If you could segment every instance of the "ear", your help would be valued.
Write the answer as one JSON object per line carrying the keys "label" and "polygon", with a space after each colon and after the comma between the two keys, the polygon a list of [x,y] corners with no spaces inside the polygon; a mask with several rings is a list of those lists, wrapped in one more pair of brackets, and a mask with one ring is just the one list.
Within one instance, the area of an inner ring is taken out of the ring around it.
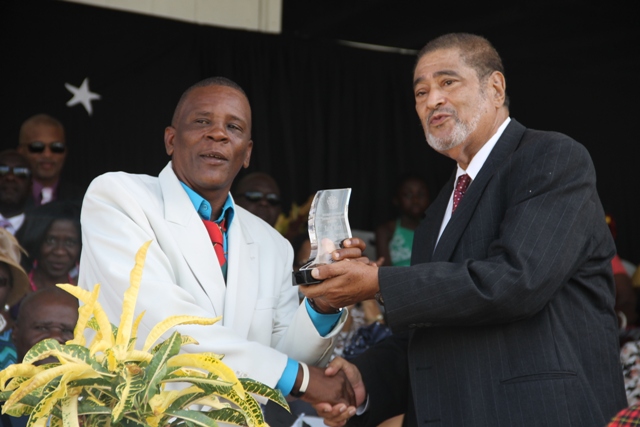
{"label": "ear", "polygon": [[502,107],[504,104],[506,95],[506,83],[504,75],[498,71],[494,71],[488,80],[490,86],[492,90],[492,100],[497,107]]}
{"label": "ear", "polygon": [[171,126],[165,127],[164,138],[166,153],[171,157],[174,151],[175,130],[176,129]]}
{"label": "ear", "polygon": [[249,139],[248,143],[247,148],[245,152],[245,158],[243,163],[243,167],[246,168],[248,168],[250,163],[250,159],[253,145],[253,141]]}

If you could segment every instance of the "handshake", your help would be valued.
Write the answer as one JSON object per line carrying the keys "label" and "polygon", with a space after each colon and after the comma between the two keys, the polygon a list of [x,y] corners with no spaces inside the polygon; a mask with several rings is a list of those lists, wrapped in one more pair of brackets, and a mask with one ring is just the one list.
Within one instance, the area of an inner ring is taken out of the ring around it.
{"label": "handshake", "polygon": [[325,369],[313,366],[308,366],[308,385],[304,393],[296,393],[302,383],[299,374],[291,394],[313,405],[319,416],[323,418],[326,425],[334,427],[341,427],[347,422],[349,418],[356,414],[356,409],[365,402],[366,390],[358,368],[341,357],[335,357]]}
{"label": "handshake", "polygon": [[[315,310],[321,313],[333,313],[339,308],[349,306],[361,301],[372,299],[379,290],[377,275],[378,267],[382,260],[373,262],[361,255],[366,245],[360,238],[350,238],[343,241],[342,248],[331,252],[332,263],[316,266],[311,273],[314,279],[320,280],[320,283],[311,285],[300,285],[300,290],[307,298]],[[338,427],[343,426],[351,416],[356,415],[356,409],[364,403],[367,395],[364,383],[357,367],[340,357],[335,357],[325,369],[312,366],[308,367],[301,365],[291,394],[313,405],[319,416],[323,418],[326,425]]]}

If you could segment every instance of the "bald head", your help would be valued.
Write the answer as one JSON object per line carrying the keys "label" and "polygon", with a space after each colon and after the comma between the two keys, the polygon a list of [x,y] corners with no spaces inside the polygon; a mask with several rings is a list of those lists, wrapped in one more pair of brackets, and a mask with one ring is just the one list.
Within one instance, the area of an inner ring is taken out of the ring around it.
{"label": "bald head", "polygon": [[[250,105],[246,94],[242,87],[232,80],[225,77],[215,76],[199,81],[184,91],[177,104],[172,119],[172,126],[176,126],[176,122],[184,104],[189,96],[195,89],[213,86],[220,86],[232,88],[239,92],[245,99],[250,108]],[[251,114],[249,109],[249,119],[251,119]]]}
{"label": "bald head", "polygon": [[12,338],[17,350],[18,360],[21,361],[30,348],[44,339],[53,338],[62,344],[73,338],[74,329],[78,319],[78,300],[72,295],[57,287],[49,287],[27,295],[20,305],[18,317],[12,333]]}
{"label": "bald head", "polygon": [[37,114],[24,121],[20,129],[18,150],[29,162],[33,175],[34,180],[45,186],[53,186],[58,182],[66,159],[67,149],[64,127],[60,121],[46,114]]}

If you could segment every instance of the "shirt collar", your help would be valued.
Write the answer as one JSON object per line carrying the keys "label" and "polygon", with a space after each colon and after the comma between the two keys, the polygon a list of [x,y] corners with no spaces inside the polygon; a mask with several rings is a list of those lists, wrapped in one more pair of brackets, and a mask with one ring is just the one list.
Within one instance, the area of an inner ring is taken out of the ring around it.
{"label": "shirt collar", "polygon": [[[186,192],[199,215],[204,219],[211,220],[211,215],[212,209],[210,203],[192,189],[182,182],[180,180],[180,183]],[[228,230],[234,217],[234,210],[233,201],[230,195],[228,194],[220,215],[215,221],[215,222],[219,223],[226,218],[226,229]]]}
{"label": "shirt collar", "polygon": [[495,145],[507,126],[511,119],[508,117],[502,124],[494,134],[473,157],[466,170],[463,170],[458,164],[456,178],[464,173],[468,174],[473,181],[481,169]]}
{"label": "shirt collar", "polygon": [[11,224],[12,230],[8,228],[6,229],[12,234],[13,234],[21,227],[25,220],[25,213],[22,213],[15,216],[8,218],[4,217],[1,213],[0,216],[0,220],[4,220],[9,222]]}
{"label": "shirt collar", "polygon": [[[46,187],[41,183],[37,181],[35,180],[36,179],[32,180],[32,193],[34,200],[39,200],[42,190],[42,189]],[[53,185],[48,187],[53,189],[53,194],[55,195],[59,181],[58,179]]]}

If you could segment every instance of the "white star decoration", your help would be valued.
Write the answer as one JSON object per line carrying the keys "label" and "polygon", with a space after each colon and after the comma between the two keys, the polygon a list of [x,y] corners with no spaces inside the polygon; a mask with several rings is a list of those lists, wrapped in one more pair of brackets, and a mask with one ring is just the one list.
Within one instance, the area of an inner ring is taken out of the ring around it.
{"label": "white star decoration", "polygon": [[85,78],[80,87],[76,87],[68,83],[65,83],[65,86],[73,95],[72,99],[69,100],[66,105],[70,107],[76,105],[80,103],[84,106],[90,116],[92,115],[92,106],[91,101],[101,99],[100,95],[89,90],[89,78]]}

